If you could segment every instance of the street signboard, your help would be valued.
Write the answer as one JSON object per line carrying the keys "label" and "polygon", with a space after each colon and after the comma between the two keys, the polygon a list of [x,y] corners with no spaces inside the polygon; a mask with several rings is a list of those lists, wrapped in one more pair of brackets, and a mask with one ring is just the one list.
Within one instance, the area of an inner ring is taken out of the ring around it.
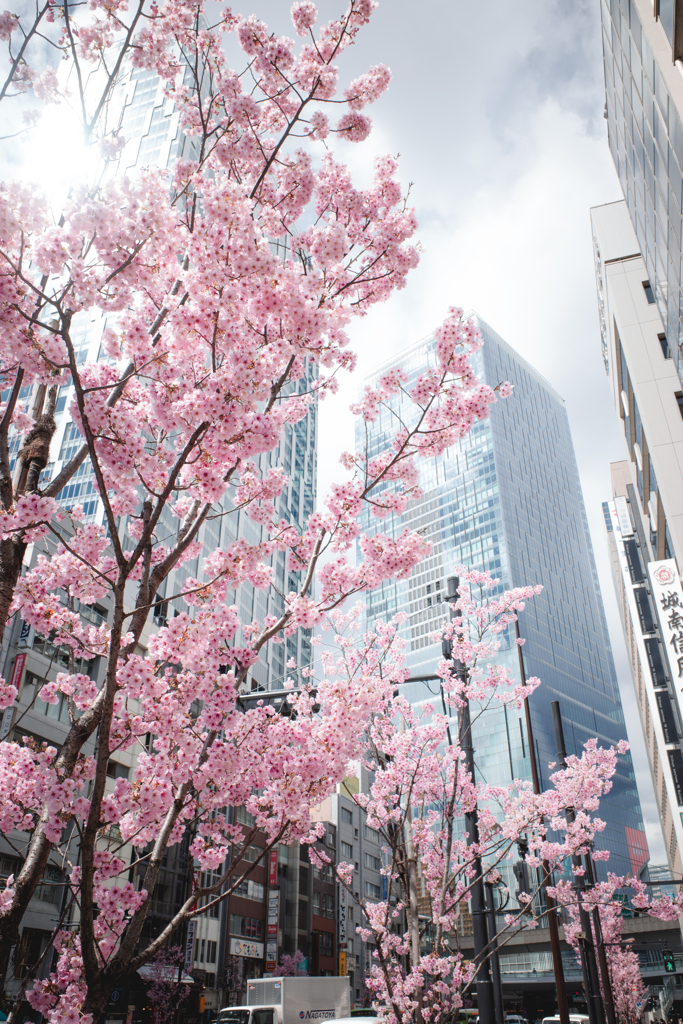
{"label": "street signboard", "polygon": [[184,967],[185,971],[189,973],[193,969],[194,961],[194,944],[196,925],[196,919],[191,919],[188,924],[188,927],[185,948],[185,956]]}

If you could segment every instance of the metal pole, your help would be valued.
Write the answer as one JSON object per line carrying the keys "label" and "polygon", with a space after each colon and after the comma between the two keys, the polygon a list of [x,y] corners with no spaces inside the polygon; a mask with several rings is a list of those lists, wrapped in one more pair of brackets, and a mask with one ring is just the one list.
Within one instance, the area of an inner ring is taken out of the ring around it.
{"label": "metal pole", "polygon": [[[617,1024],[616,1013],[614,1004],[613,991],[599,913],[599,908],[595,907],[592,913],[596,944],[603,983],[603,988],[605,999],[605,1005],[609,1024]],[[593,871],[593,867],[590,857],[586,854],[585,861],[586,874],[588,883],[591,887],[595,885],[596,880]]]}
{"label": "metal pole", "polygon": [[[569,1011],[561,953],[558,923],[555,900],[547,892],[548,885],[552,884],[548,860],[542,862],[543,882],[543,890],[546,902],[548,926],[556,987],[559,1017],[561,1024],[569,1024]],[[529,703],[528,697],[524,702],[524,707],[533,787],[535,794],[539,795],[541,791]],[[526,677],[521,644],[517,643],[521,685],[526,687]],[[518,615],[515,620],[515,631],[517,642],[520,638]]]}
{"label": "metal pole", "polygon": [[[489,961],[487,954],[488,939],[482,867],[480,856],[475,855],[472,860],[474,878],[471,888],[471,906],[473,923],[474,959],[477,966],[476,981],[477,1000],[480,1024],[495,1024],[494,1003]],[[469,702],[463,695],[463,706],[460,713],[459,734],[459,744],[464,756],[464,765],[474,781],[475,775],[474,752],[471,728]],[[468,847],[479,845],[478,812],[476,804],[473,810],[465,814],[465,827],[468,834],[467,843]],[[453,608],[458,598],[459,578],[451,576],[447,580],[447,599],[451,605],[453,622],[462,615]],[[466,679],[466,665],[453,657],[453,672],[464,683]]]}
{"label": "metal pole", "polygon": [[494,1010],[496,1024],[505,1024],[504,1004],[497,939],[497,931],[494,896],[492,883],[486,883],[487,919],[491,953],[491,969],[493,988]]}
{"label": "metal pole", "polygon": [[[585,951],[586,971],[587,975],[584,979],[584,984],[588,984],[586,991],[589,1016],[592,1024],[605,1024],[605,1014],[600,992],[599,979],[592,936],[590,917],[582,902],[581,896],[586,890],[586,883],[583,871],[575,877],[575,887],[578,893],[578,903],[581,928],[584,935],[583,943]],[[566,768],[566,752],[559,701],[552,701],[551,706],[557,750],[558,761],[560,769]],[[567,823],[571,824],[575,819],[574,809],[567,809],[565,813]],[[573,867],[583,868],[580,856],[572,856]]]}

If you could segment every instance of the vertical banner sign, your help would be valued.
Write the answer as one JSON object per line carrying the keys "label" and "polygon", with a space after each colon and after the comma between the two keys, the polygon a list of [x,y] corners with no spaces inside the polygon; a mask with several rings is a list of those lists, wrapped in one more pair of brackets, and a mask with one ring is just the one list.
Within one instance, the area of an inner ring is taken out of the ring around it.
{"label": "vertical banner sign", "polygon": [[184,969],[188,974],[193,969],[194,959],[194,946],[196,923],[195,919],[191,919],[188,924],[185,952]]}
{"label": "vertical banner sign", "polygon": [[339,951],[339,976],[345,976],[347,972],[346,955],[346,951]]}
{"label": "vertical banner sign", "polygon": [[275,848],[270,851],[269,874],[269,886],[277,886],[277,848]]}
{"label": "vertical banner sign", "polygon": [[[15,709],[14,704],[10,706],[4,709],[0,723],[0,740],[5,740],[11,730]],[[10,684],[14,686],[19,690],[23,670],[26,659],[26,653],[20,653],[16,656],[10,680]]]}
{"label": "vertical banner sign", "polygon": [[341,883],[338,883],[338,948],[344,951],[347,947],[347,932],[346,928],[347,922],[347,895],[345,886]]}
{"label": "vertical banner sign", "polygon": [[266,950],[266,964],[265,968],[267,972],[275,970],[277,963],[278,928],[279,914],[279,902],[280,894],[279,889],[269,889],[268,894],[267,921]]}
{"label": "vertical banner sign", "polygon": [[633,536],[633,529],[627,500],[625,496],[615,496],[614,501],[619,527],[622,537]]}
{"label": "vertical banner sign", "polygon": [[648,568],[652,589],[652,594],[660,626],[662,643],[666,652],[671,672],[671,678],[675,681],[683,681],[683,592],[674,560],[670,559],[648,564]]}
{"label": "vertical banner sign", "polygon": [[26,659],[26,653],[18,653],[15,659],[12,675],[9,683],[19,689],[19,687],[23,670]]}

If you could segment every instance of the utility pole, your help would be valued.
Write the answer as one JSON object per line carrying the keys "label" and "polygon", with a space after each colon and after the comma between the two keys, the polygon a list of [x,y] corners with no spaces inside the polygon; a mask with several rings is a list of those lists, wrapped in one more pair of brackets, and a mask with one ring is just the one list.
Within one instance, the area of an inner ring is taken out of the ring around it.
{"label": "utility pole", "polygon": [[[582,967],[586,991],[588,1012],[591,1024],[605,1024],[605,1014],[600,992],[599,980],[592,935],[590,916],[584,907],[581,898],[587,887],[583,870],[575,876],[575,885],[578,895],[579,914],[583,936],[580,940]],[[558,762],[560,769],[566,769],[566,751],[559,701],[552,701],[551,705],[557,751]],[[574,809],[567,809],[565,813],[568,825],[575,821]],[[575,868],[584,869],[580,856],[572,856],[572,862]]]}
{"label": "utility pole", "polygon": [[[496,1024],[493,990],[487,953],[488,938],[481,858],[476,854],[472,860],[474,878],[471,889],[471,909],[473,922],[474,960],[477,966],[476,979],[477,1000],[480,1024]],[[463,705],[460,713],[459,732],[459,745],[464,754],[464,764],[474,783],[475,775],[474,752],[471,728],[469,702],[463,695]],[[476,805],[473,810],[465,814],[465,827],[468,834],[467,843],[468,847],[479,845],[478,812]],[[454,622],[461,617],[460,611],[454,608],[458,598],[459,578],[452,576],[447,579],[447,600],[451,607],[451,618]],[[467,679],[467,670],[465,665],[451,655],[453,674],[464,683]]]}
{"label": "utility pole", "polygon": [[498,948],[494,890],[493,883],[485,882],[488,926],[491,954],[491,969],[493,989],[494,1009],[496,1024],[505,1024],[504,1005]]}
{"label": "utility pole", "polygon": [[[607,1013],[608,1024],[617,1024],[612,985],[602,931],[598,907],[596,906],[592,913],[595,938],[597,948],[601,974],[603,979],[603,988],[605,996],[605,1005]],[[588,884],[593,887],[596,881],[590,856],[586,855],[584,859]]]}
{"label": "utility pole", "polygon": [[[548,894],[547,889],[552,882],[549,865],[546,859],[542,862],[543,882],[543,891],[545,898],[554,975],[555,979],[560,1024],[569,1024],[569,1011],[561,953],[558,922],[555,899]],[[533,788],[536,795],[540,795],[541,790],[529,703],[528,697],[524,702],[524,708]],[[518,641],[517,645],[521,685],[526,688],[526,678],[522,647]],[[516,640],[520,641],[518,614],[515,619],[515,630]]]}

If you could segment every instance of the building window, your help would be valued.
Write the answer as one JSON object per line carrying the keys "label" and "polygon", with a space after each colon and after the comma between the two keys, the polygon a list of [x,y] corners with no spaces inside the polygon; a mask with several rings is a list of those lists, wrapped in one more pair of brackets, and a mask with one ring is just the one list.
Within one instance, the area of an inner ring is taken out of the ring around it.
{"label": "building window", "polygon": [[644,290],[647,300],[648,304],[654,304],[655,300],[654,294],[649,280],[643,282],[643,286]]}
{"label": "building window", "polygon": [[[222,869],[212,869],[200,874],[200,887],[205,888],[213,886],[218,882],[222,875]],[[208,911],[208,917],[214,919],[218,919],[219,915],[219,905],[213,902],[216,898],[217,893],[202,897],[199,906],[205,906],[210,903]]]}
{"label": "building window", "polygon": [[255,818],[250,812],[249,813],[243,805],[235,809],[235,821],[252,828],[255,824]]}
{"label": "building window", "polygon": [[329,932],[319,932],[320,942],[319,952],[321,956],[330,957],[334,956],[334,946],[333,933]]}
{"label": "building window", "polygon": [[341,846],[341,850],[342,856],[349,859],[353,859],[353,845],[342,841]]}
{"label": "building window", "polygon": [[321,911],[321,895],[320,891],[314,889],[312,896],[312,905],[313,913],[320,915]]}
{"label": "building window", "polygon": [[27,976],[36,964],[46,944],[51,939],[51,932],[33,928],[24,928],[21,936],[16,954],[15,962],[14,977],[21,980]]}
{"label": "building window", "polygon": [[371,854],[366,852],[364,855],[364,863],[366,867],[379,871],[381,867],[381,863],[380,858],[376,857]]}
{"label": "building window", "polygon": [[19,858],[5,855],[0,855],[0,882],[5,882],[9,875],[17,875],[20,869],[22,863]]}
{"label": "building window", "polygon": [[[65,647],[56,648],[50,641],[39,634],[35,634],[33,644],[33,650],[49,659],[55,667],[63,668],[71,672],[71,660],[73,653],[69,648]],[[73,672],[81,672],[90,676],[94,664],[95,658],[88,661],[80,657],[73,657]]]}
{"label": "building window", "polygon": [[333,894],[325,893],[321,893],[321,909],[322,915],[330,919],[334,919],[335,915],[334,904],[334,898]]}
{"label": "building window", "polygon": [[70,421],[66,426],[64,430],[59,456],[60,461],[68,462],[76,453],[82,445],[85,439],[74,422]]}
{"label": "building window", "polygon": [[111,759],[107,763],[107,776],[114,779],[121,778],[129,778],[129,767]]}
{"label": "building window", "polygon": [[[32,898],[47,903],[56,904],[61,901],[62,887],[62,874],[59,867],[48,864],[45,868],[43,877],[37,886]],[[4,882],[9,875],[17,875],[23,865],[19,858],[2,855],[0,859],[0,882]]]}
{"label": "building window", "polygon": [[155,625],[162,627],[166,625],[168,617],[168,601],[159,601],[153,605],[153,620]]}
{"label": "building window", "polygon": [[369,840],[379,845],[381,840],[380,833],[376,830],[366,825],[365,824],[364,831],[365,840]]}
{"label": "building window", "polygon": [[313,867],[313,878],[317,880],[321,880],[327,883],[334,883],[334,874],[333,865],[324,863],[320,869],[316,866]]}
{"label": "building window", "polygon": [[671,356],[670,350],[666,336],[666,334],[660,333],[658,337],[664,358],[670,358]]}
{"label": "building window", "polygon": [[380,886],[367,881],[365,883],[365,895],[372,898],[376,899],[380,899],[381,893]]}
{"label": "building window", "polygon": [[235,914],[230,914],[230,933],[241,937],[261,940],[263,937],[263,922],[262,920]]}
{"label": "building window", "polygon": [[251,844],[242,852],[242,859],[251,863],[256,862],[263,853],[263,849],[255,845]]}
{"label": "building window", "polygon": [[[264,901],[264,885],[251,879],[244,879],[237,883],[233,891],[235,895],[259,901]],[[233,876],[233,883],[237,882],[237,876]]]}
{"label": "building window", "polygon": [[341,818],[342,822],[349,824],[353,824],[353,816],[352,811],[342,806],[341,811]]}
{"label": "building window", "polygon": [[679,409],[682,419],[683,417],[683,392],[675,392],[675,396]]}

